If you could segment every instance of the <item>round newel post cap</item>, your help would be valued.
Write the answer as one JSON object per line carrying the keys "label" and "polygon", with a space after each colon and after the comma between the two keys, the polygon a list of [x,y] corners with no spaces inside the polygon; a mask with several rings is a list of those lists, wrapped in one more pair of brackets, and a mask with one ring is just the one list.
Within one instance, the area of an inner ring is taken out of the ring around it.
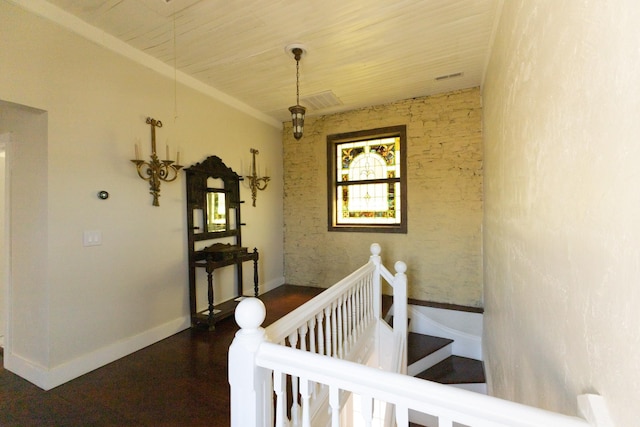
{"label": "round newel post cap", "polygon": [[375,256],[379,256],[381,252],[381,247],[378,243],[374,243],[370,245],[370,250],[371,254]]}
{"label": "round newel post cap", "polygon": [[256,330],[261,326],[265,319],[266,315],[266,309],[263,302],[260,299],[253,297],[242,299],[236,308],[235,313],[235,319],[240,328],[247,331]]}
{"label": "round newel post cap", "polygon": [[401,261],[397,261],[394,265],[394,267],[397,273],[403,274],[406,273],[407,269],[407,264]]}

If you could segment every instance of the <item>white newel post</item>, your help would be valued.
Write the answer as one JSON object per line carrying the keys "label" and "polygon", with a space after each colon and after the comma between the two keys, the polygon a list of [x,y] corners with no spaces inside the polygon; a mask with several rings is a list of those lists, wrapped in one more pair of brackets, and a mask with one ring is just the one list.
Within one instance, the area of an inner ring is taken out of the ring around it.
{"label": "white newel post", "polygon": [[397,261],[394,265],[396,272],[393,285],[394,291],[393,295],[394,315],[394,326],[394,331],[402,340],[405,343],[401,360],[401,373],[407,373],[407,331],[408,319],[407,296],[407,278],[406,274],[407,267],[405,263],[401,261]]}
{"label": "white newel post", "polygon": [[266,315],[265,305],[258,298],[246,298],[240,302],[235,311],[235,319],[241,329],[237,332],[229,349],[228,360],[231,408],[231,427],[265,427],[273,425],[272,404],[272,378],[271,371],[257,366],[254,360],[261,343],[265,341],[265,330],[261,327]]}
{"label": "white newel post", "polygon": [[373,262],[376,267],[376,270],[373,276],[373,313],[375,319],[381,319],[381,307],[382,303],[381,300],[382,296],[381,283],[381,259],[380,255],[381,251],[381,247],[378,243],[374,243],[370,245],[370,253],[371,251],[370,261]]}

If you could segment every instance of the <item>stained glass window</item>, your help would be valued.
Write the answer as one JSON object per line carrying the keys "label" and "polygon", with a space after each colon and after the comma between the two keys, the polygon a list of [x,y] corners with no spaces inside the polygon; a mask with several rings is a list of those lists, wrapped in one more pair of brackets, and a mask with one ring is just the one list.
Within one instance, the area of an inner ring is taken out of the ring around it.
{"label": "stained glass window", "polygon": [[329,230],[358,231],[381,231],[406,232],[406,202],[404,173],[405,157],[403,146],[406,133],[404,125],[398,127],[378,129],[347,134],[332,135],[328,137],[328,151],[330,167],[329,188],[331,196],[330,207]]}

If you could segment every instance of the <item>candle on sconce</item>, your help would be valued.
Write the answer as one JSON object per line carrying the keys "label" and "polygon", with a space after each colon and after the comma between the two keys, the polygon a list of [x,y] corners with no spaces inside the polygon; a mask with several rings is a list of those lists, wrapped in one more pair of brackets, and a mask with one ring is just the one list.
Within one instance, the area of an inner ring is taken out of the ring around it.
{"label": "candle on sconce", "polygon": [[135,160],[139,160],[140,159],[139,148],[138,144],[137,143],[134,145],[135,153]]}
{"label": "candle on sconce", "polygon": [[178,149],[177,154],[176,164],[179,165],[180,165],[180,152]]}
{"label": "candle on sconce", "polygon": [[166,160],[169,160],[170,159],[169,152],[169,147],[170,146],[166,145]]}

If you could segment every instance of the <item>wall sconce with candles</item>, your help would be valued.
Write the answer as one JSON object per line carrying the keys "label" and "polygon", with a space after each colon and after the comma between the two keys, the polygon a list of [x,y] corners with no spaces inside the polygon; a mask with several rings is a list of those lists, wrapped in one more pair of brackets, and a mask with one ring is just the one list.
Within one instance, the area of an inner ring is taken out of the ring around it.
{"label": "wall sconce with candles", "polygon": [[251,206],[256,207],[257,190],[265,190],[270,179],[271,178],[267,176],[259,177],[256,171],[256,156],[260,152],[256,149],[250,148],[250,151],[252,154],[251,175],[245,177],[249,180],[249,185],[251,189],[253,205]]}
{"label": "wall sconce with candles", "polygon": [[166,160],[159,160],[156,151],[156,139],[155,128],[162,128],[162,122],[149,117],[147,117],[146,122],[151,128],[151,146],[152,150],[149,161],[140,160],[140,154],[138,144],[135,144],[135,159],[130,161],[136,165],[137,172],[140,178],[149,182],[150,188],[150,192],[153,196],[153,206],[159,206],[160,187],[161,181],[168,182],[174,181],[178,177],[178,172],[183,166],[179,165],[180,157],[180,151],[177,152],[177,158],[175,162],[169,159],[169,149],[168,144],[166,150]]}

